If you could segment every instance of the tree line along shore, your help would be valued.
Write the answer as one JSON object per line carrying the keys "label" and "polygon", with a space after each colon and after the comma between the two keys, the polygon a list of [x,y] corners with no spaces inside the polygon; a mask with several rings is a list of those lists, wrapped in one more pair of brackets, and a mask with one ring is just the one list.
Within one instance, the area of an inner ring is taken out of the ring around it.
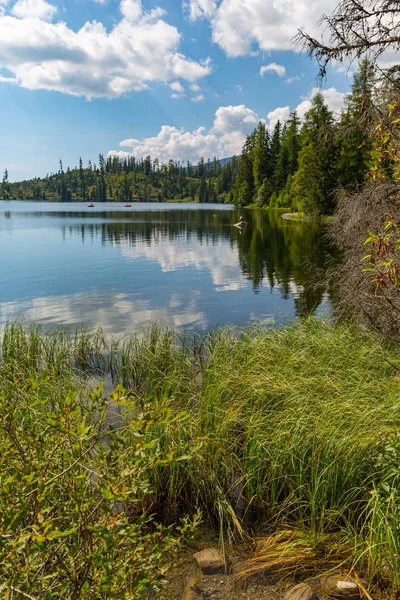
{"label": "tree line along shore", "polygon": [[[58,172],[45,177],[14,183],[10,183],[8,171],[4,172],[0,193],[3,199],[26,199],[68,202],[72,201],[161,202],[173,200],[207,203],[232,203],[239,206],[283,207],[313,215],[332,214],[337,203],[338,189],[349,192],[362,185],[374,162],[374,139],[370,128],[364,122],[369,119],[372,105],[376,108],[375,84],[377,73],[372,63],[365,59],[354,76],[351,94],[347,96],[345,106],[339,115],[334,115],[328,108],[321,93],[316,93],[302,123],[295,110],[284,124],[278,121],[271,132],[262,121],[247,138],[240,156],[222,160],[200,160],[196,165],[172,160],[164,164],[154,157],[136,158],[132,156],[121,158],[117,155],[99,156],[98,162],[84,166],[80,157],[78,167],[64,169],[61,159]],[[385,94],[380,91],[379,105],[385,106]]]}

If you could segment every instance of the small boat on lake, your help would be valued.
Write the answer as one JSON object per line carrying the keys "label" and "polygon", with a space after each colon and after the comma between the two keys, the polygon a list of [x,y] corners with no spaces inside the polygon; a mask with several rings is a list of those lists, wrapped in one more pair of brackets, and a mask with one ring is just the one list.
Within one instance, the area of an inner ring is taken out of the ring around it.
{"label": "small boat on lake", "polygon": [[93,203],[89,203],[87,206],[91,208],[93,208],[95,205]]}
{"label": "small boat on lake", "polygon": [[125,206],[123,207],[127,208],[131,208],[133,206],[129,203],[127,203],[123,205]]}

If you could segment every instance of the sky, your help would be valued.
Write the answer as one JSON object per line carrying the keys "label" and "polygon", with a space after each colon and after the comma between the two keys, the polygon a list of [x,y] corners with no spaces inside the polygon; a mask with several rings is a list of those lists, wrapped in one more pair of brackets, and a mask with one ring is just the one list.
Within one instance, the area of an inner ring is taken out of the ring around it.
{"label": "sky", "polygon": [[[331,14],[338,0],[67,0],[0,0],[0,172],[7,168],[11,182],[57,172],[61,158],[64,168],[77,166],[80,156],[84,163],[97,161],[99,153],[158,157],[162,162],[171,159],[196,162],[201,158],[224,158],[240,153],[245,138],[262,119],[271,129],[279,118],[283,122],[295,108],[303,118],[317,89],[317,66],[292,43],[299,28],[320,36],[324,33],[316,26],[323,13]],[[321,90],[329,107],[338,114],[351,87],[351,72],[333,68]]]}

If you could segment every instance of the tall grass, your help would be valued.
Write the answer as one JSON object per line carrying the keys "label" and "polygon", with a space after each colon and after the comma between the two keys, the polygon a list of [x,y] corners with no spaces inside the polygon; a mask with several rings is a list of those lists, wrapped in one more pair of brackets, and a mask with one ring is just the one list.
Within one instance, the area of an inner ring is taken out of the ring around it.
{"label": "tall grass", "polygon": [[382,576],[390,581],[394,589],[400,590],[399,538],[400,514],[396,477],[389,480],[385,450],[391,435],[400,428],[399,379],[400,358],[396,348],[386,346],[376,337],[357,327],[345,325],[332,326],[314,319],[275,330],[253,327],[245,331],[222,329],[203,336],[182,336],[175,331],[153,325],[140,335],[118,339],[107,337],[100,331],[94,334],[81,331],[72,334],[63,329],[45,335],[37,326],[25,330],[19,323],[6,326],[1,343],[1,373],[17,364],[28,373],[46,370],[52,376],[82,382],[86,376],[109,377],[162,408],[165,399],[172,399],[175,411],[186,410],[186,417],[151,430],[161,444],[180,452],[190,447],[193,457],[189,462],[172,461],[167,467],[160,466],[149,475],[154,491],[150,508],[166,521],[172,521],[180,514],[193,513],[200,507],[206,520],[220,528],[220,532],[254,531],[260,526],[296,526],[317,544],[331,534],[346,541],[359,568],[368,568],[371,577]]}

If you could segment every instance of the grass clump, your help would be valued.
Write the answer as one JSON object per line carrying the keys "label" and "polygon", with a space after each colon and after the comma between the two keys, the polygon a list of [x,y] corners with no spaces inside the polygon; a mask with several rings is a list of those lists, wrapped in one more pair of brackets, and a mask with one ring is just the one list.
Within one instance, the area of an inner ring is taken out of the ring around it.
{"label": "grass clump", "polygon": [[[78,332],[73,335],[64,330],[47,335],[36,328],[25,330],[18,324],[5,329],[1,346],[1,373],[26,373],[25,378],[39,377],[45,371],[56,388],[61,373],[71,387],[82,386],[79,398],[85,398],[85,376],[111,376],[115,384],[122,383],[139,402],[155,407],[150,426],[142,427],[140,442],[144,448],[157,448],[159,462],[145,465],[141,478],[153,493],[139,493],[141,510],[167,525],[201,509],[205,521],[218,527],[221,534],[269,529],[267,547],[271,556],[271,531],[300,531],[306,541],[303,554],[308,558],[325,554],[341,563],[368,571],[372,582],[383,578],[394,592],[400,590],[399,540],[400,520],[399,500],[400,444],[395,432],[400,428],[398,352],[361,328],[345,325],[331,326],[314,318],[271,331],[257,326],[244,331],[222,329],[203,336],[182,336],[174,331],[153,326],[141,335],[116,340],[103,335]],[[137,441],[131,436],[118,451],[133,459]],[[292,548],[300,547],[302,542],[290,536]],[[58,391],[50,402],[57,405],[61,398]],[[280,563],[274,548],[275,563]]]}

